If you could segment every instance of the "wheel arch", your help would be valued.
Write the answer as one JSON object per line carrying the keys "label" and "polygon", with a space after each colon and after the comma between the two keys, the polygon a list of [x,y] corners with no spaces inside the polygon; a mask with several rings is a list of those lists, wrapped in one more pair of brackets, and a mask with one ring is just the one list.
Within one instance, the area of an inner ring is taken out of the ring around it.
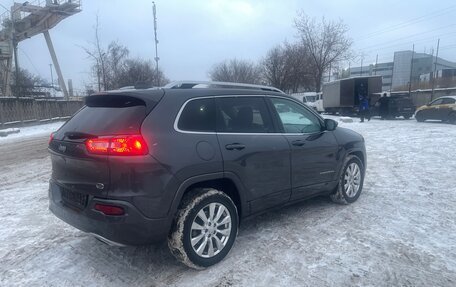
{"label": "wheel arch", "polygon": [[352,148],[350,149],[345,151],[345,153],[343,156],[338,173],[338,177],[336,178],[340,178],[339,177],[343,171],[344,166],[343,163],[344,163],[346,158],[351,155],[358,157],[363,165],[363,172],[365,172],[367,165],[367,160],[365,150],[364,150],[360,148]]}
{"label": "wheel arch", "polygon": [[232,199],[235,204],[238,211],[239,221],[244,217],[248,215],[248,205],[242,192],[242,185],[237,178],[225,173],[213,173],[215,174],[202,175],[190,178],[183,182],[178,189],[172,205],[171,212],[173,219],[177,213],[180,204],[184,196],[196,188],[213,188],[225,193]]}
{"label": "wheel arch", "polygon": [[349,152],[348,151],[347,156],[352,155],[353,155],[359,158],[361,161],[363,165],[364,171],[366,167],[366,160],[365,156],[363,152],[359,150],[354,150]]}

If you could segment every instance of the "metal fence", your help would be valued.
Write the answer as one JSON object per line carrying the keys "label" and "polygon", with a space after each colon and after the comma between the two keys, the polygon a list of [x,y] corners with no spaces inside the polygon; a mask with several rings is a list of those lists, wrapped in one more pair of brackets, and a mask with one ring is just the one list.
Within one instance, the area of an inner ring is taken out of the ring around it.
{"label": "metal fence", "polygon": [[28,124],[36,122],[59,119],[65,119],[71,116],[83,106],[84,102],[82,101],[64,101],[44,99],[20,98],[0,98],[0,127]]}
{"label": "metal fence", "polygon": [[412,91],[411,94],[412,101],[416,107],[418,107],[424,105],[437,98],[444,96],[456,96],[456,88],[438,88],[440,89],[435,89],[434,94],[434,96],[432,96],[432,91],[430,90],[420,90]]}

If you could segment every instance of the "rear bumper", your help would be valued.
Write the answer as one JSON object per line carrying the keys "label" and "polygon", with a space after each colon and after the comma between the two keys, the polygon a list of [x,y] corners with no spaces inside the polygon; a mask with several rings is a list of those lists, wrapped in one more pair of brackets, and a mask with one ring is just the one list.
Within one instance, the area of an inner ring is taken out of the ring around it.
{"label": "rear bumper", "polygon": [[[49,199],[50,203],[49,208],[53,214],[65,222],[85,232],[91,233],[105,242],[109,242],[112,245],[143,245],[163,241],[167,236],[171,223],[168,218],[152,219],[146,217],[134,206],[130,203],[125,201],[104,199],[98,198],[93,196],[89,196],[87,206],[81,210],[69,206],[62,201],[60,187],[55,183],[51,179],[49,189]],[[120,216],[108,216],[94,209],[95,203],[109,204],[121,207],[125,210],[125,214]]]}

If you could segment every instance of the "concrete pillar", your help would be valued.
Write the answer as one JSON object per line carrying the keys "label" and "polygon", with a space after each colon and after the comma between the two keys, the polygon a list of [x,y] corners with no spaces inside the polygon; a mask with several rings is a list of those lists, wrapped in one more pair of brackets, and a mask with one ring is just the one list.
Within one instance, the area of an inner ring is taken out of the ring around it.
{"label": "concrete pillar", "polygon": [[68,84],[69,96],[70,98],[74,97],[74,93],[73,88],[72,79],[68,79]]}
{"label": "concrete pillar", "polygon": [[55,68],[58,76],[58,79],[59,85],[62,90],[64,94],[65,100],[68,100],[69,95],[66,86],[60,67],[57,58],[53,45],[51,40],[50,35],[48,30],[47,30],[43,32],[50,54]]}

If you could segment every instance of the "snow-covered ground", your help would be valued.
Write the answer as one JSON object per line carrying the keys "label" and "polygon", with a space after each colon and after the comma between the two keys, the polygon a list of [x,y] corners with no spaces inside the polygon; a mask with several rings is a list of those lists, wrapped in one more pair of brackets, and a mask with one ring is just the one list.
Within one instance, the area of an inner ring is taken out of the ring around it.
{"label": "snow-covered ground", "polygon": [[[57,122],[49,123],[45,124],[27,127],[21,128],[19,128],[20,132],[16,133],[13,133],[5,137],[0,137],[0,144],[4,144],[13,142],[18,139],[24,138],[37,137],[41,137],[45,135],[49,136],[52,132],[58,129],[64,122],[63,121],[59,121]],[[17,131],[17,128],[13,129]]]}
{"label": "snow-covered ground", "polygon": [[325,198],[318,198],[280,210],[262,215],[243,224],[233,250],[222,263],[203,271],[191,270],[175,261],[164,244],[150,247],[110,247],[58,220],[48,210],[47,186],[50,173],[50,161],[46,151],[48,131],[26,136],[22,131],[14,141],[0,140],[0,220],[0,286],[249,286],[456,286],[456,126],[439,123],[418,123],[413,120],[380,121],[375,119],[361,124],[357,119],[352,123],[341,122],[340,126],[356,130],[365,136],[368,154],[368,168],[363,193],[356,203],[347,206],[335,205]]}

